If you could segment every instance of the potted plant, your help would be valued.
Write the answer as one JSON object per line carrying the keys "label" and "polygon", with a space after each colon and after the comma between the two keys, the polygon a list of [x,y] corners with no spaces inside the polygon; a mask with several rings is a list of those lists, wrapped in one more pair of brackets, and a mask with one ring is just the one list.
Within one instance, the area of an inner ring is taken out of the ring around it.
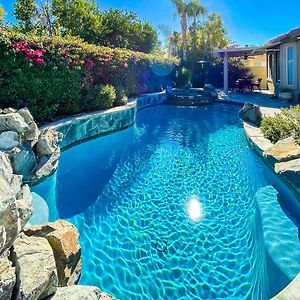
{"label": "potted plant", "polygon": [[285,87],[283,87],[279,89],[279,98],[280,98],[287,101],[291,101],[293,98],[293,90]]}

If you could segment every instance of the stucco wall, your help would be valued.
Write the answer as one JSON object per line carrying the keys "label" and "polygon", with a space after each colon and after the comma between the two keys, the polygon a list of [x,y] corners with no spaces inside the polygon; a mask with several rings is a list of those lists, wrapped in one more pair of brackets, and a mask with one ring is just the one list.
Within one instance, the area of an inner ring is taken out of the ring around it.
{"label": "stucco wall", "polygon": [[267,89],[267,61],[266,54],[262,54],[264,55],[254,56],[253,58],[249,58],[247,62],[246,63],[246,67],[249,68],[250,73],[254,75],[254,80],[257,80],[258,78],[262,78],[261,88],[263,89]]}

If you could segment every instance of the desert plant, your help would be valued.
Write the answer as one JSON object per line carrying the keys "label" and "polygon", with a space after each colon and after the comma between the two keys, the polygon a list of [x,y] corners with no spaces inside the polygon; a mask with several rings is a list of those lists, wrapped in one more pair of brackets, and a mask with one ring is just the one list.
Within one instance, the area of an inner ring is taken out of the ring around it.
{"label": "desert plant", "polygon": [[300,141],[300,107],[298,106],[288,109],[283,109],[280,114],[279,114],[274,117],[268,117],[263,119],[260,125],[260,127],[265,137],[269,139],[271,142],[275,143],[280,140],[285,138],[292,137],[298,142]]}

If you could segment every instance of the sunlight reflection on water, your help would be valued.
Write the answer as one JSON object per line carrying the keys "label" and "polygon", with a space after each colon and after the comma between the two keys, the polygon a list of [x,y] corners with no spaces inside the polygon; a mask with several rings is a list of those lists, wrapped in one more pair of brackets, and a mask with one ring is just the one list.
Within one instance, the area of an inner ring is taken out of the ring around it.
{"label": "sunlight reflection on water", "polygon": [[199,197],[195,196],[192,196],[188,198],[188,201],[186,207],[187,212],[189,217],[192,221],[197,222],[201,221],[204,217],[204,211],[202,203],[200,201]]}

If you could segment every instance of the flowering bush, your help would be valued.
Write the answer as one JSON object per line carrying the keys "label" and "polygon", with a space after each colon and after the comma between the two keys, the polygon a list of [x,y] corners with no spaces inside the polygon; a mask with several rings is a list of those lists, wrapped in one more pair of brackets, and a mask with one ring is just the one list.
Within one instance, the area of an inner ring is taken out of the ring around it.
{"label": "flowering bush", "polygon": [[[56,37],[52,38],[32,36],[25,36],[8,29],[1,29],[0,34],[0,107],[13,107],[17,108],[27,106],[32,112],[35,118],[42,122],[81,112],[105,108],[109,106],[104,98],[99,103],[99,87],[103,85],[110,85],[118,87],[118,91],[122,89],[122,97],[129,96],[134,96],[142,93],[159,91],[165,85],[172,70],[177,61],[173,60],[166,60],[147,54],[121,49],[113,49],[88,44],[79,39],[73,37],[65,38]],[[161,65],[165,68],[170,70],[169,74],[164,72],[163,76],[154,71],[156,65]]]}

